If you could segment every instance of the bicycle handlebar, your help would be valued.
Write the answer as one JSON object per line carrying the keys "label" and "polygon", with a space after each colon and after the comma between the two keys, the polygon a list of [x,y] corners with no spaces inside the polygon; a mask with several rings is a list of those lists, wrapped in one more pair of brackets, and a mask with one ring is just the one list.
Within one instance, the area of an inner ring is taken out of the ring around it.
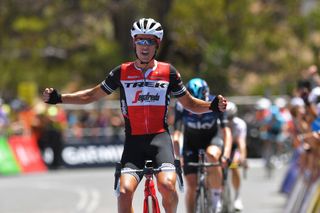
{"label": "bicycle handlebar", "polygon": [[164,171],[176,171],[176,168],[169,168],[167,167],[161,168],[145,167],[147,168],[139,169],[133,169],[125,170],[121,170],[121,174],[124,174],[137,173],[141,175],[152,175],[159,172]]}
{"label": "bicycle handlebar", "polygon": [[221,163],[219,162],[213,162],[215,163],[211,162],[200,162],[202,163],[196,162],[189,162],[188,164],[189,166],[198,167],[208,167],[221,166]]}
{"label": "bicycle handlebar", "polygon": [[119,181],[121,174],[124,174],[137,173],[144,176],[149,175],[151,176],[156,173],[164,171],[165,172],[174,171],[177,173],[179,186],[180,191],[183,192],[184,190],[184,185],[182,175],[182,171],[180,161],[181,160],[175,159],[174,166],[176,167],[172,168],[167,167],[159,168],[155,168],[146,166],[145,168],[141,169],[134,169],[122,170],[122,167],[120,162],[116,163],[116,170],[114,175],[115,177],[114,188],[115,192],[119,186]]}

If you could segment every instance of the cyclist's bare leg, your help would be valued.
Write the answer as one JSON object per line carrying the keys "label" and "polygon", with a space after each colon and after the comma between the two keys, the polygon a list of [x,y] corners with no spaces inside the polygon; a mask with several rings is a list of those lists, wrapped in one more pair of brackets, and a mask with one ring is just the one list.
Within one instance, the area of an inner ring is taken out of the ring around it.
{"label": "cyclist's bare leg", "polygon": [[[208,168],[208,179],[210,180],[209,183],[208,182],[210,188],[220,189],[222,187],[221,182],[222,184],[222,170],[220,166],[216,167],[214,167]],[[218,147],[214,145],[210,145],[207,149],[206,151],[207,153],[207,158],[208,162],[219,162],[219,159],[222,153],[221,149]]]}
{"label": "cyclist's bare leg", "polygon": [[239,165],[240,161],[240,159],[235,157],[237,156],[235,155],[233,162],[235,164],[235,168],[231,168],[232,174],[232,183],[234,190],[234,199],[233,203],[235,211],[242,211],[243,209],[243,205],[241,199],[240,192],[241,182],[240,173],[239,169],[237,165]]}
{"label": "cyclist's bare leg", "polygon": [[138,181],[137,180],[133,175],[127,174],[123,174],[120,178],[120,194],[118,198],[118,213],[134,213],[132,205],[133,195],[138,185]]}
{"label": "cyclist's bare leg", "polygon": [[[211,190],[212,194],[212,203],[214,208],[216,208],[217,204],[221,202],[222,182],[223,176],[222,172],[222,168],[219,166],[217,167],[212,167],[208,168],[208,185]],[[219,162],[220,157],[222,153],[221,149],[217,146],[213,145],[211,145],[206,149],[207,154],[207,158],[208,162]]]}
{"label": "cyclist's bare leg", "polygon": [[178,198],[178,194],[175,187],[176,181],[176,173],[174,172],[169,172],[165,171],[158,174],[157,175],[157,183],[158,189],[160,193],[162,196],[162,204],[164,208],[166,213],[175,213],[177,210]]}
{"label": "cyclist's bare leg", "polygon": [[[238,168],[233,168],[231,169],[232,173],[232,183],[234,188],[235,194],[236,192],[236,198],[239,194],[240,186],[241,182],[240,177],[240,173]],[[234,161],[233,162],[237,164],[239,163],[239,160],[238,159],[234,159]]]}
{"label": "cyclist's bare leg", "polygon": [[192,213],[194,212],[195,204],[195,200],[197,184],[197,174],[189,174],[185,176],[186,186],[186,194],[185,198],[187,213]]}

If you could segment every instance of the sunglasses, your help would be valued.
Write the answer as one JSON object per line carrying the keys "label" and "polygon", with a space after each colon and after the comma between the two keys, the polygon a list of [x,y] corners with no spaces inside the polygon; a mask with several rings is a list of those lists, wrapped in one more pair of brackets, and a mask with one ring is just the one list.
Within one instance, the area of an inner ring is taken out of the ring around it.
{"label": "sunglasses", "polygon": [[146,46],[144,45],[149,46],[155,45],[157,44],[156,40],[152,39],[138,39],[140,40],[136,40],[135,43],[137,45],[141,45]]}

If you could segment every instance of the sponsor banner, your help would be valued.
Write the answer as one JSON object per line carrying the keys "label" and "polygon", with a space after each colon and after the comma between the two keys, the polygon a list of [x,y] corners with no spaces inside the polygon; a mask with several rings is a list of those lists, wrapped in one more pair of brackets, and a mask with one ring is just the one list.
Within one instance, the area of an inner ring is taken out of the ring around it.
{"label": "sponsor banner", "polygon": [[12,174],[16,174],[21,172],[20,168],[11,150],[6,138],[2,137],[0,137],[0,174],[7,175]]}
{"label": "sponsor banner", "polygon": [[65,144],[61,154],[63,165],[68,168],[96,167],[110,166],[114,166],[116,162],[120,161],[123,150],[123,144],[118,144],[120,143],[115,144],[99,143],[84,143],[78,142],[80,143]]}
{"label": "sponsor banner", "polygon": [[9,143],[14,153],[16,158],[20,165],[21,169],[23,173],[32,172],[46,171],[47,169],[42,159],[41,154],[38,148],[36,140],[32,137],[22,136],[11,136],[9,139]]}

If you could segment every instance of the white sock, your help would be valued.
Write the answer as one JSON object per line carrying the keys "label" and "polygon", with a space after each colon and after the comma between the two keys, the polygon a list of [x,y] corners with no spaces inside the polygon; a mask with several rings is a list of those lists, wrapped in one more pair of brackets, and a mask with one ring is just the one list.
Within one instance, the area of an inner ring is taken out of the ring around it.
{"label": "white sock", "polygon": [[223,190],[219,189],[211,189],[212,201],[212,205],[215,209],[217,204],[221,199],[221,191]]}
{"label": "white sock", "polygon": [[240,192],[239,191],[241,190],[235,190],[235,200],[239,198]]}

